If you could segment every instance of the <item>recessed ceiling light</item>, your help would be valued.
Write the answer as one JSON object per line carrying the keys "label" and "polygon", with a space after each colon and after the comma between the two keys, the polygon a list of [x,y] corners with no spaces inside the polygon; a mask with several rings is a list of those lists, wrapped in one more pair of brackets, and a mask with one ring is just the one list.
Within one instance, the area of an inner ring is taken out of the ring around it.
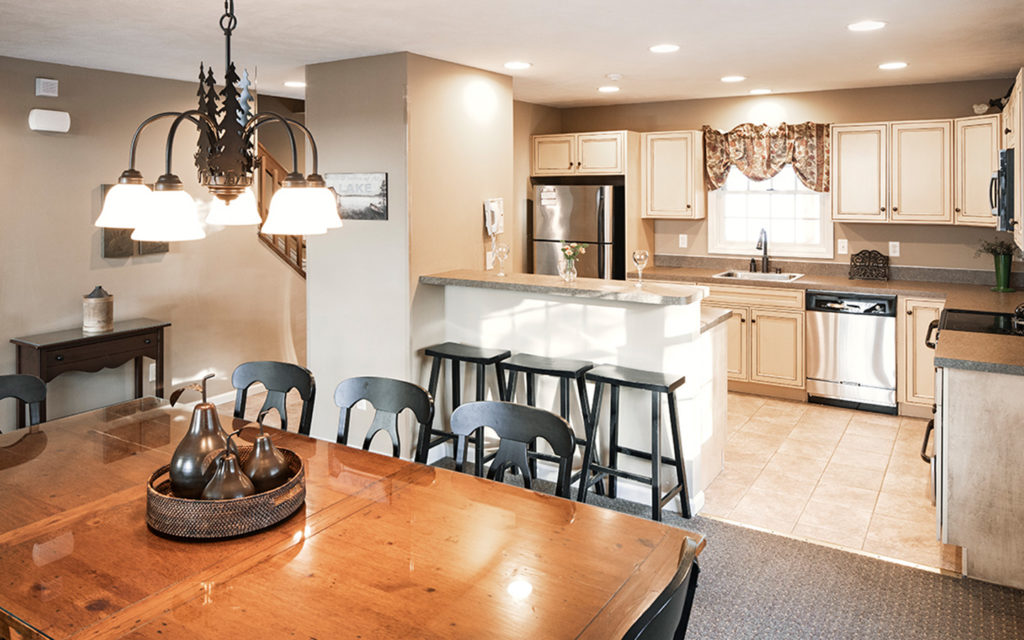
{"label": "recessed ceiling light", "polygon": [[308,85],[303,81],[284,81],[284,86],[291,88],[304,88]]}
{"label": "recessed ceiling light", "polygon": [[906,62],[895,61],[893,62],[888,62],[880,64],[878,68],[882,70],[897,70],[905,68],[908,66]]}
{"label": "recessed ceiling light", "polygon": [[748,92],[752,95],[763,95],[772,93],[771,89],[763,88],[753,89]]}
{"label": "recessed ceiling light", "polygon": [[504,63],[504,68],[511,70],[524,70],[529,68],[533,65],[531,63],[522,61],[511,61]]}
{"label": "recessed ceiling light", "polygon": [[656,53],[671,53],[676,52],[680,49],[679,45],[671,44],[660,44],[649,47],[649,51]]}
{"label": "recessed ceiling light", "polygon": [[602,86],[598,88],[598,91],[604,93],[612,93],[617,92],[621,89],[617,86],[609,85],[607,86]]}
{"label": "recessed ceiling light", "polygon": [[887,23],[882,21],[866,20],[857,22],[847,25],[848,30],[857,32],[878,30],[884,28]]}
{"label": "recessed ceiling light", "polygon": [[731,75],[727,76],[721,77],[721,81],[727,83],[735,83],[745,81],[746,77],[738,75]]}

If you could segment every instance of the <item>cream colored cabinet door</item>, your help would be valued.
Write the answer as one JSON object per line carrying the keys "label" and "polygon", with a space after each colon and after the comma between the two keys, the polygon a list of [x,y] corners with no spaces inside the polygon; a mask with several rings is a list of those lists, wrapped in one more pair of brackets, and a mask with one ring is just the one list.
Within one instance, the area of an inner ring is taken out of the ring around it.
{"label": "cream colored cabinet door", "polygon": [[577,151],[576,174],[620,174],[624,172],[625,132],[612,132],[577,134]]}
{"label": "cream colored cabinet door", "polygon": [[641,134],[641,149],[642,218],[700,219],[704,217],[704,206],[702,133],[698,131],[674,131]]}
{"label": "cream colored cabinet door", "polygon": [[887,220],[887,156],[888,131],[885,123],[866,124],[832,125],[832,218],[837,221],[883,222]]}
{"label": "cream colored cabinet door", "polygon": [[938,319],[944,302],[934,299],[900,298],[898,308],[898,326],[898,349],[897,375],[898,399],[903,402],[930,406],[934,401],[935,372],[934,367],[934,350],[924,345],[928,327],[933,320]]}
{"label": "cream colored cabinet door", "polygon": [[804,370],[804,312],[772,310],[751,308],[749,317],[750,329],[750,381],[778,385],[801,388],[805,387]]}
{"label": "cream colored cabinet door", "polygon": [[953,223],[952,200],[951,160],[952,146],[952,123],[948,120],[896,122],[890,124],[890,222]]}
{"label": "cream colored cabinet door", "polygon": [[533,137],[532,161],[532,175],[569,175],[575,173],[576,161],[576,137],[573,133],[565,135],[546,135]]}
{"label": "cream colored cabinet door", "polygon": [[1001,134],[1002,140],[1000,149],[1016,148],[1016,143],[1018,139],[1017,117],[1020,107],[1020,100],[1017,96],[1018,92],[1017,90],[1021,83],[1021,79],[1019,75],[1015,85],[1011,90],[1011,92],[1007,102],[1004,106],[1001,113]]}
{"label": "cream colored cabinet door", "polygon": [[1015,84],[1012,89],[1011,96],[1015,104],[1011,123],[1007,124],[1004,119],[1004,127],[1008,127],[1015,131],[1015,159],[1012,179],[1014,186],[1013,198],[1014,204],[1014,219],[1015,223],[1013,231],[1014,240],[1018,247],[1024,250],[1024,192],[1024,149],[1024,67],[1018,71]]}
{"label": "cream colored cabinet door", "polygon": [[1000,134],[1000,115],[994,114],[955,120],[954,205],[954,222],[959,225],[995,227],[997,218],[990,213],[989,188],[992,174],[998,169],[998,157]]}
{"label": "cream colored cabinet door", "polygon": [[727,375],[730,380],[747,381],[747,364],[749,360],[748,349],[748,327],[749,309],[742,307],[720,307],[712,305],[704,305],[704,307],[731,311],[732,315],[727,322]]}

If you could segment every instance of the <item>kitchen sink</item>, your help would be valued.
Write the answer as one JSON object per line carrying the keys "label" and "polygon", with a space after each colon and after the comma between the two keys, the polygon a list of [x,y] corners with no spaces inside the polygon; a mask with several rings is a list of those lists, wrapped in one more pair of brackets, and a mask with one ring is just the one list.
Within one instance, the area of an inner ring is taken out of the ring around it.
{"label": "kitchen sink", "polygon": [[803,277],[804,274],[798,273],[788,273],[756,272],[730,270],[711,276],[715,278],[752,281],[787,282],[791,282]]}

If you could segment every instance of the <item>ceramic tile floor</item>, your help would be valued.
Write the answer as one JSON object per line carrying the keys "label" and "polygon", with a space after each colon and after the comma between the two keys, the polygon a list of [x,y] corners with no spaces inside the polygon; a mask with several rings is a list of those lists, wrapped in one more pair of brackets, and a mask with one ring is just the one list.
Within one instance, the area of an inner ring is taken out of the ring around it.
{"label": "ceramic tile floor", "polygon": [[926,421],[730,392],[728,412],[729,435],[726,448],[724,470],[707,489],[704,514],[789,535],[934,568],[960,572],[960,548],[942,544],[935,539],[935,509],[928,498],[930,467],[919,457]]}

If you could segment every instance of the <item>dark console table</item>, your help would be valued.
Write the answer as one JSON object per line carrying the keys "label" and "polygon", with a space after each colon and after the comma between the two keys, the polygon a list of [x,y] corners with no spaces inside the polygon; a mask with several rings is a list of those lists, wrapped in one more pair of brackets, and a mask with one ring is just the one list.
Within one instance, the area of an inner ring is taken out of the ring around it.
{"label": "dark console table", "polygon": [[[11,339],[16,346],[16,359],[17,373],[36,375],[47,383],[62,373],[69,371],[96,372],[103,368],[116,367],[134,359],[135,383],[135,398],[143,397],[143,357],[154,358],[156,365],[155,394],[159,397],[164,397],[164,360],[163,331],[171,323],[145,318],[115,322],[113,331],[97,334],[86,334],[79,328]],[[25,426],[24,403],[18,402],[18,428]],[[41,420],[46,420],[46,403],[44,401],[40,409]]]}

